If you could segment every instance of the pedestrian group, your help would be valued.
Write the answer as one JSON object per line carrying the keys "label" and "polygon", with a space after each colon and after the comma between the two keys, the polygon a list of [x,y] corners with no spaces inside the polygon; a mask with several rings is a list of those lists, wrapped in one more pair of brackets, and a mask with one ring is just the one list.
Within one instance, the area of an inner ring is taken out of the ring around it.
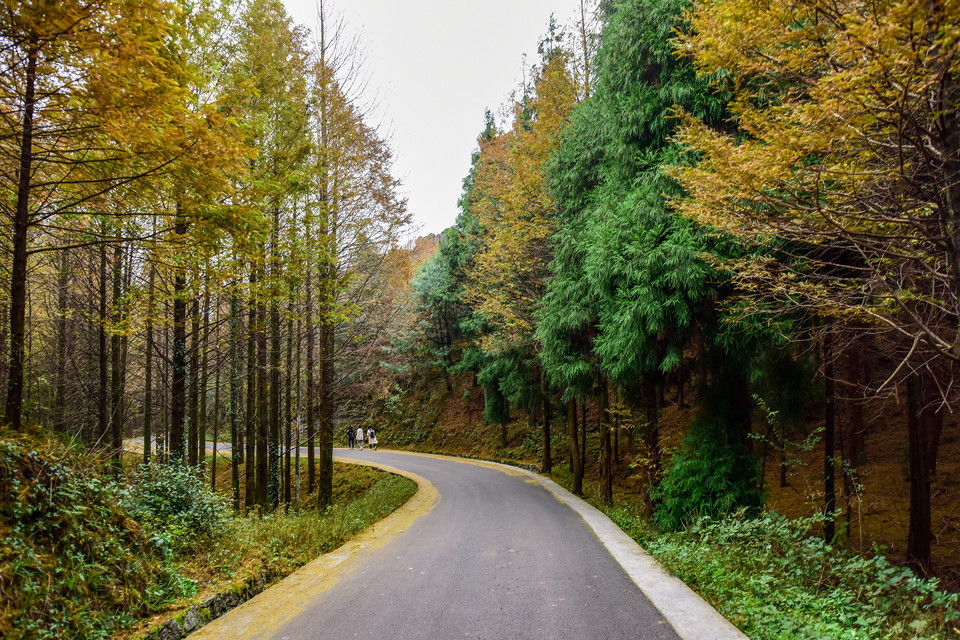
{"label": "pedestrian group", "polygon": [[378,443],[375,429],[371,426],[365,430],[362,425],[358,426],[355,430],[351,424],[347,429],[348,446],[352,449],[357,445],[361,451],[364,449],[364,440],[369,445],[371,450],[376,450]]}

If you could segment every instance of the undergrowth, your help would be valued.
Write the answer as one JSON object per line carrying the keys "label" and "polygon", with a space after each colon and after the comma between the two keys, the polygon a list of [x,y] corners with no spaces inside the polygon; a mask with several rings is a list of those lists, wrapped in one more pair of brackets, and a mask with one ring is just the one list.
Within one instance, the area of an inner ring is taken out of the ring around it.
{"label": "undergrowth", "polygon": [[235,578],[253,570],[268,576],[285,575],[320,555],[338,547],[350,538],[403,505],[416,492],[416,484],[408,479],[383,472],[360,469],[355,471],[377,474],[372,484],[362,487],[362,494],[353,493],[360,485],[350,479],[354,468],[344,478],[346,484],[355,486],[346,488],[349,499],[335,501],[334,505],[322,512],[312,509],[285,512],[281,510],[258,518],[233,517],[227,520],[213,536],[199,538],[184,563],[185,573],[201,569],[214,571],[213,580]]}
{"label": "undergrowth", "polygon": [[0,637],[11,640],[104,639],[118,636],[149,617],[187,606],[202,588],[213,590],[228,586],[230,580],[259,574],[269,578],[284,575],[331,549],[402,505],[417,489],[412,481],[377,470],[338,464],[333,506],[325,510],[280,511],[261,517],[232,516],[226,500],[208,491],[202,472],[178,465],[143,465],[129,478],[115,479],[104,473],[100,458],[41,434],[22,435],[3,431],[0,435]]}
{"label": "undergrowth", "polygon": [[94,460],[77,449],[71,450],[49,439],[29,439],[8,433],[0,436],[0,622],[0,636],[9,639],[107,638],[117,629],[194,590],[194,584],[181,578],[156,550],[147,533],[122,506],[122,495],[114,483],[96,473]]}
{"label": "undergrowth", "polygon": [[653,528],[637,509],[623,506],[606,510],[613,520],[658,560],[671,573],[685,582],[754,640],[833,639],[940,639],[960,637],[960,611],[957,594],[941,590],[938,580],[917,578],[910,570],[890,564],[881,554],[870,558],[828,545],[809,533],[816,528],[817,518],[790,520],[768,510],[755,518],[741,511],[717,521],[704,517],[683,531],[662,534]]}

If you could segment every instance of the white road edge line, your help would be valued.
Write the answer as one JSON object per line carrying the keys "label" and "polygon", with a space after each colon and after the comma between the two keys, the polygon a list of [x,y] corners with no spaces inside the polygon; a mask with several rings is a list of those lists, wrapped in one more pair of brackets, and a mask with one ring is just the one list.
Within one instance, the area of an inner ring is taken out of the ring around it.
{"label": "white road edge line", "polygon": [[576,512],[593,532],[631,579],[659,611],[683,640],[749,640],[749,638],[681,580],[669,574],[659,563],[603,513],[544,476],[524,469],[498,463],[488,463],[503,467],[513,473],[519,471],[536,480],[557,498]]}

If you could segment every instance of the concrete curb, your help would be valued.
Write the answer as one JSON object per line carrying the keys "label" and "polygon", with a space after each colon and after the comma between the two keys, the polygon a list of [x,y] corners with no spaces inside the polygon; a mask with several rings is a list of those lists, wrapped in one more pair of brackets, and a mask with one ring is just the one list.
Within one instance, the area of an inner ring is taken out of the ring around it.
{"label": "concrete curb", "polygon": [[583,500],[577,497],[545,476],[513,466],[489,462],[512,473],[520,472],[536,480],[557,498],[577,513],[621,566],[630,578],[660,612],[683,640],[748,640],[750,639],[684,583],[664,570],[659,563],[603,513]]}
{"label": "concrete curb", "polygon": [[199,640],[252,639],[269,637],[275,629],[298,614],[315,598],[338,582],[340,578],[353,568],[352,560],[366,550],[382,546],[404,531],[418,519],[433,509],[440,497],[432,482],[413,473],[384,465],[344,459],[339,461],[376,467],[409,478],[418,484],[418,491],[401,507],[337,549],[322,555],[252,598],[190,634],[189,638]]}
{"label": "concrete curb", "polygon": [[[576,512],[627,574],[683,640],[750,640],[747,636],[682,581],[669,573],[635,541],[619,528],[608,516],[540,473],[518,466],[485,460],[416,452],[390,450],[390,452],[416,456],[443,458],[464,463],[491,467],[512,475],[523,475],[540,484],[560,501]],[[373,466],[379,466],[376,461],[364,462]]]}

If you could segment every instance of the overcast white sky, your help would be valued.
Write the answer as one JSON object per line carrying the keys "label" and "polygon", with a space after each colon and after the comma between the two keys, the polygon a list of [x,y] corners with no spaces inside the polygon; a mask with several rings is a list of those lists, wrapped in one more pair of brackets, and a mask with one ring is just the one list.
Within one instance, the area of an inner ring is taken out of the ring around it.
{"label": "overcast white sky", "polygon": [[[539,37],[546,32],[550,15],[554,13],[561,24],[567,23],[579,6],[579,0],[332,0],[327,9],[342,16],[348,29],[358,35],[365,51],[369,90],[377,95],[384,134],[389,134],[396,161],[393,174],[401,180],[420,235],[440,232],[454,223],[463,180],[469,169],[471,155],[482,127],[485,107],[495,113],[521,81],[524,52],[534,62]],[[313,30],[316,23],[316,0],[283,0],[294,21]]]}

